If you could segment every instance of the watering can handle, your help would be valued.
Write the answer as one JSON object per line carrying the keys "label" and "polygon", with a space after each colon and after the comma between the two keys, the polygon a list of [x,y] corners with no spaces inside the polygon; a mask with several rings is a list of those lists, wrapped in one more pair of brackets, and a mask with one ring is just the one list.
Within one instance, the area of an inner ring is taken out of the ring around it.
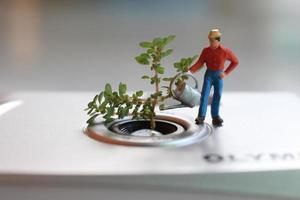
{"label": "watering can handle", "polygon": [[178,73],[178,74],[174,76],[173,80],[170,82],[170,86],[169,86],[171,94],[173,97],[173,98],[177,99],[176,95],[173,93],[172,87],[176,79],[182,76],[187,76],[192,78],[195,82],[195,89],[198,89],[198,82],[196,78],[192,74],[185,72],[182,72]]}

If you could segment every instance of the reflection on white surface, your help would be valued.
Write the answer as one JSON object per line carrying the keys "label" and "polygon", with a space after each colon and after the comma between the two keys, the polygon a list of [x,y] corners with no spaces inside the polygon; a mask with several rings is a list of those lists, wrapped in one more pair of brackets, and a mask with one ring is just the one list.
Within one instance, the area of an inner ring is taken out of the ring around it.
{"label": "reflection on white surface", "polygon": [[[223,104],[221,115],[224,119],[224,126],[220,128],[215,128],[213,134],[205,140],[185,147],[172,147],[166,148],[160,147],[146,148],[140,147],[113,145],[93,140],[83,133],[81,128],[85,127],[87,116],[83,110],[85,103],[92,97],[94,93],[76,92],[33,92],[14,94],[26,102],[16,110],[0,118],[0,138],[6,138],[0,141],[0,155],[1,161],[0,174],[63,175],[104,175],[177,174],[241,172],[296,169],[300,169],[300,149],[299,145],[300,137],[297,117],[300,112],[300,101],[296,95],[289,93],[224,93]],[[193,123],[198,111],[198,106],[193,108],[182,108],[175,110],[168,110],[165,114],[174,114],[184,117]],[[211,124],[211,119],[208,115],[205,121]],[[248,105],[255,102],[255,108]]]}
{"label": "reflection on white surface", "polygon": [[0,116],[11,110],[15,108],[23,103],[23,101],[19,100],[14,100],[16,101],[11,101],[3,103],[0,103]]}

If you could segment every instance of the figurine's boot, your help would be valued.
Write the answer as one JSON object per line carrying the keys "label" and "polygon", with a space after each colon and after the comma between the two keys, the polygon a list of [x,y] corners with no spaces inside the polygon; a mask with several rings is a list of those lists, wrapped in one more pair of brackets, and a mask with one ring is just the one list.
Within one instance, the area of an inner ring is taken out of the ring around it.
{"label": "figurine's boot", "polygon": [[220,116],[216,116],[218,117],[214,117],[212,121],[212,124],[215,126],[222,126],[223,120]]}
{"label": "figurine's boot", "polygon": [[196,124],[200,124],[200,125],[204,124],[205,117],[203,116],[199,116],[201,117],[197,117],[195,120]]}

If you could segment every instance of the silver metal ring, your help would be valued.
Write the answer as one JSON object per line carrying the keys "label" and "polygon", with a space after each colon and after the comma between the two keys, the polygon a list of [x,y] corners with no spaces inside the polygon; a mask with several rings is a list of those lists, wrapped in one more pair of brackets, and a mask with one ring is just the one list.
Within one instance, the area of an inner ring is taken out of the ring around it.
{"label": "silver metal ring", "polygon": [[112,144],[115,144],[131,146],[182,146],[202,141],[212,134],[212,130],[211,126],[206,123],[202,125],[196,125],[195,123],[191,123],[189,119],[175,115],[169,114],[157,114],[155,118],[158,123],[160,122],[162,123],[169,124],[168,126],[172,127],[175,131],[169,133],[168,134],[164,134],[155,130],[144,129],[139,132],[131,132],[125,131],[120,129],[120,126],[136,122],[137,121],[141,122],[143,121],[150,122],[146,120],[132,120],[130,116],[128,116],[122,119],[118,119],[108,124],[101,122],[97,123],[90,127],[86,127],[83,132],[90,137],[96,140]]}

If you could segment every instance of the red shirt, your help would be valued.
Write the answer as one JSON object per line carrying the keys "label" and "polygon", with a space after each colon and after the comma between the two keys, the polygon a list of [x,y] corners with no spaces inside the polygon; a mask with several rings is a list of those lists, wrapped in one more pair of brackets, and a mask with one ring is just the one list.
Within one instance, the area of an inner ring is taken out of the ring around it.
{"label": "red shirt", "polygon": [[228,74],[237,66],[239,62],[237,57],[235,55],[230,49],[225,47],[221,44],[220,44],[218,48],[214,49],[207,47],[203,49],[201,54],[199,58],[195,64],[191,67],[190,66],[189,70],[194,73],[195,72],[202,67],[205,62],[207,67],[208,68],[212,70],[223,70],[225,61],[228,60],[231,62],[224,72]]}

